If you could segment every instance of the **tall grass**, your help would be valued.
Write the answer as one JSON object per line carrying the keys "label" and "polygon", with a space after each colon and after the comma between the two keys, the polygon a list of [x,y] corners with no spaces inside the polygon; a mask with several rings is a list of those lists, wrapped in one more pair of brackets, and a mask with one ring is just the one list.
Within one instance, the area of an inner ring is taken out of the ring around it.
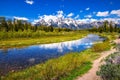
{"label": "tall grass", "polygon": [[[14,39],[19,38],[36,38],[46,36],[54,36],[65,35],[63,34],[62,33],[62,32],[56,33],[58,32],[50,32],[38,31],[34,32],[30,31],[22,31],[24,32],[20,31],[18,32],[0,32],[0,40]],[[68,32],[63,32],[65,33],[66,33]]]}
{"label": "tall grass", "polygon": [[60,42],[72,40],[79,39],[87,35],[88,33],[89,32],[80,31],[82,32],[77,31],[73,32],[75,31],[67,32],[57,32],[59,33],[55,32],[48,32],[40,31],[34,32],[32,33],[28,31],[29,32],[4,32],[6,33],[1,32],[0,35],[0,48],[4,48],[19,47],[26,46],[36,44],[51,43]]}
{"label": "tall grass", "polygon": [[98,43],[94,45],[93,44],[92,51],[96,52],[100,52],[108,50],[111,48],[111,45],[109,41],[106,41],[102,43]]}

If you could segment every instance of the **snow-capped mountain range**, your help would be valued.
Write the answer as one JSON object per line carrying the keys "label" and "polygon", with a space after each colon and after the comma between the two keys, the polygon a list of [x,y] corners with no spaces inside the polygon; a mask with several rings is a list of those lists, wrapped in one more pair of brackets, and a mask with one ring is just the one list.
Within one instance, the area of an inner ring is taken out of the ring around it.
{"label": "snow-capped mountain range", "polygon": [[90,18],[84,19],[79,19],[71,18],[71,16],[65,16],[62,11],[60,11],[56,14],[58,15],[47,15],[39,16],[39,19],[38,20],[34,20],[33,24],[36,25],[40,25],[51,26],[63,28],[77,29],[81,29],[90,28],[94,26],[98,27],[104,24],[102,23],[106,20],[108,20],[108,22],[112,21],[114,25],[115,24],[116,24],[120,25],[120,18],[107,18],[101,19],[99,20]]}

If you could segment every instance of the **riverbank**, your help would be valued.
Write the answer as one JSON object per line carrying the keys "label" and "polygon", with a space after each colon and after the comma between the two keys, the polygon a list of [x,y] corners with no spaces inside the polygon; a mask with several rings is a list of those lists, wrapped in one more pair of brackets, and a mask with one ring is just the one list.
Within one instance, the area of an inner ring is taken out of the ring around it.
{"label": "riverbank", "polygon": [[90,72],[88,72],[82,76],[77,78],[76,80],[99,80],[99,76],[96,75],[96,73],[99,68],[100,64],[101,65],[100,61],[101,63],[101,60],[105,58],[112,53],[113,53],[117,50],[113,49],[109,51],[105,51],[101,53],[100,58],[99,58],[94,61],[93,62],[92,68],[88,71]]}
{"label": "riverbank", "polygon": [[[88,50],[86,50],[80,53],[81,54],[75,53],[70,53],[65,55],[58,58],[53,59],[49,60],[42,64],[39,64],[35,66],[31,67],[21,71],[16,72],[12,72],[10,73],[6,76],[1,76],[1,79],[6,80],[14,80],[14,79],[18,80],[22,79],[27,80],[31,79],[35,80],[36,79],[49,80],[53,79],[54,80],[54,79],[63,80],[72,80],[78,76],[83,74],[87,72],[91,67],[92,66],[91,62],[97,58],[98,58],[100,54],[98,54],[96,49],[100,48],[99,49],[101,50],[101,48],[105,48],[105,49],[102,49],[102,50],[108,50],[108,47],[107,48],[107,49],[106,48],[106,47],[101,47],[105,45],[107,46],[109,45],[109,40],[111,40],[115,38],[114,36],[110,34],[105,34],[103,33],[98,35],[104,35],[102,36],[108,37],[107,44],[106,41],[103,43],[99,43],[99,45],[95,46],[93,46],[95,47]],[[70,38],[67,37],[67,38],[64,36],[65,39],[71,39],[75,38],[74,39],[81,36],[85,37],[82,35],[84,34],[80,35],[80,32],[77,33],[73,34],[72,32],[70,37],[70,34],[69,36]],[[57,37],[57,39],[64,40],[62,39],[61,39]],[[86,31],[84,35],[88,34],[86,33]],[[76,36],[74,35],[77,34]],[[51,41],[50,37],[49,38]],[[95,34],[97,34],[96,32]],[[45,41],[47,41],[46,39]]]}
{"label": "riverbank", "polygon": [[[90,50],[86,50],[80,53],[81,54],[77,53],[70,53],[65,55],[58,58],[53,59],[49,60],[46,62],[42,64],[39,64],[35,66],[28,68],[22,71],[16,72],[12,72],[7,75],[8,76],[2,77],[2,80],[31,80],[29,79],[36,80],[36,79],[43,80],[50,80],[54,78],[55,79],[60,79],[61,77],[63,78],[69,75],[73,70],[82,66],[82,67],[85,66],[83,67],[88,66],[89,66],[89,67],[87,67],[82,71],[82,72],[86,72],[86,70],[88,70],[90,68],[91,68],[90,65],[91,65],[91,60],[93,60],[93,58],[97,58],[98,56],[98,54],[94,53]],[[90,58],[93,57],[92,59]],[[89,68],[87,69],[86,69],[87,68]]]}
{"label": "riverbank", "polygon": [[[90,72],[88,72],[82,76],[77,78],[76,80],[100,80],[100,77],[96,75],[96,72],[100,69],[98,68],[102,65],[101,61],[111,54],[117,51],[115,50],[117,49],[110,49],[112,50],[102,52],[100,56],[100,58],[99,58],[94,61],[93,62],[92,68],[88,71]],[[113,41],[117,44],[120,44],[120,40],[118,39],[117,39]]]}
{"label": "riverbank", "polygon": [[30,37],[32,38],[19,38],[5,39],[0,40],[0,47],[1,49],[12,48],[16,48],[17,46],[17,48],[21,47],[25,47],[30,45],[34,45],[45,44],[49,43],[64,42],[65,41],[76,40],[84,37],[89,34],[88,33],[87,31],[80,31],[82,32],[76,31],[75,32],[73,31],[69,32],[61,32],[57,33],[55,32],[51,32],[45,33],[47,32],[42,33],[40,37],[34,38]]}
{"label": "riverbank", "polygon": [[[57,32],[59,33],[53,32],[42,32],[39,37],[37,37],[33,38],[35,37],[26,38],[28,37],[24,38],[15,38],[1,39],[0,42],[0,49],[14,48],[27,47],[25,46],[36,45],[42,44],[53,43],[62,42],[66,41],[75,40],[82,38],[89,34],[96,34],[102,36],[107,37],[111,40],[115,39],[116,35],[118,35],[118,33],[113,33],[115,32],[111,33],[91,33],[87,31],[73,31],[69,32]],[[3,33],[4,34],[0,34],[0,35],[4,35],[5,37],[6,33],[5,34]],[[9,32],[7,33],[8,35],[9,33]],[[12,35],[11,32],[10,34]],[[23,34],[22,32],[21,34]]]}
{"label": "riverbank", "polygon": [[[74,53],[69,53],[65,55],[58,58],[53,59],[49,60],[42,64],[39,64],[35,66],[31,67],[21,71],[16,72],[12,72],[10,73],[6,76],[1,77],[2,80],[30,80],[30,79],[34,80],[38,79],[39,80],[57,80],[55,79],[60,80],[72,80],[78,76],[83,74],[87,72],[91,67],[93,65],[90,63],[101,55],[96,52],[91,49],[93,48],[86,50],[79,53],[80,52]],[[106,45],[106,42],[102,43],[100,45],[102,44]]]}

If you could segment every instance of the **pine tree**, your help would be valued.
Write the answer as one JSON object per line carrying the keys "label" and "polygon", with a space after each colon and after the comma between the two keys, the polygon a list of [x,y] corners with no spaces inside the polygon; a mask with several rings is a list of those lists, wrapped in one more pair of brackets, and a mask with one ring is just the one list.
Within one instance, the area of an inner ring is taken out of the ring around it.
{"label": "pine tree", "polygon": [[110,32],[113,32],[113,28],[112,23],[111,21],[109,27],[110,28]]}

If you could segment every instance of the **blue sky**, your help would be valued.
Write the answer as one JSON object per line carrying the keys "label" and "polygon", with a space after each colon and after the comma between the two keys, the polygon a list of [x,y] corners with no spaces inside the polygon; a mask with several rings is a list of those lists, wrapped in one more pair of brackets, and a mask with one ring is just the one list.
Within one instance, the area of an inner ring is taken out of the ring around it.
{"label": "blue sky", "polygon": [[62,11],[64,15],[64,16],[73,18],[74,19],[94,19],[111,18],[120,18],[120,0],[0,0],[0,16],[6,16],[7,18],[11,18],[15,17],[21,19],[26,19],[31,22],[40,17],[38,16],[49,15],[56,15],[58,11]]}

